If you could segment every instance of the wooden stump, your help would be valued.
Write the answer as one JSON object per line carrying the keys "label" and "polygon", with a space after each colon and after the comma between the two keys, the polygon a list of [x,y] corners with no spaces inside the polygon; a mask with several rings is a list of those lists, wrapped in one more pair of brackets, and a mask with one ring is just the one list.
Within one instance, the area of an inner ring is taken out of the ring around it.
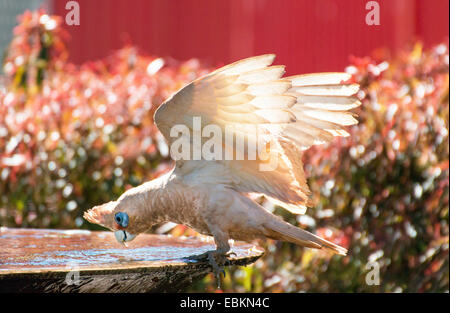
{"label": "wooden stump", "polygon": [[[125,247],[116,241],[112,232],[96,232],[84,230],[15,229],[1,227],[0,232],[0,292],[174,292],[181,291],[195,280],[201,278],[212,270],[208,263],[186,260],[188,256],[215,249],[213,241],[208,241],[197,238],[178,238],[162,235],[154,235],[144,234],[139,236]],[[243,242],[235,242],[231,249],[237,255],[230,257],[226,265],[247,265],[257,260],[263,253],[262,249]]]}

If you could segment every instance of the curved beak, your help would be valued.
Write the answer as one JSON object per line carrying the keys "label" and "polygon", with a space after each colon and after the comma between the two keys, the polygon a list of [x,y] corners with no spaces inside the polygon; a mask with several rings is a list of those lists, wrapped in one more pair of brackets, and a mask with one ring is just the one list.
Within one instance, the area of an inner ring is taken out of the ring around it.
{"label": "curved beak", "polygon": [[137,236],[132,234],[131,234],[125,230],[118,230],[114,232],[116,240],[120,243],[125,246],[127,246],[127,244],[126,243],[131,241]]}

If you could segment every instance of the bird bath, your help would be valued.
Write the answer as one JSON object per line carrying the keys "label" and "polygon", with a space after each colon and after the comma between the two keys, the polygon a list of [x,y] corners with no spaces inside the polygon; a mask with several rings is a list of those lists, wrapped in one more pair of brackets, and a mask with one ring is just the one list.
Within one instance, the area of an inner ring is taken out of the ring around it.
{"label": "bird bath", "polygon": [[[208,241],[197,238],[175,237],[145,234],[139,236],[125,247],[117,242],[112,232],[77,230],[25,229],[16,229],[0,227],[0,292],[172,292],[181,291],[195,280],[203,277],[212,270],[208,263],[192,261],[186,258],[215,248],[213,241]],[[251,244],[236,241],[232,247],[232,251],[237,254],[229,257],[226,265],[247,265],[254,262],[263,255],[263,251]]]}

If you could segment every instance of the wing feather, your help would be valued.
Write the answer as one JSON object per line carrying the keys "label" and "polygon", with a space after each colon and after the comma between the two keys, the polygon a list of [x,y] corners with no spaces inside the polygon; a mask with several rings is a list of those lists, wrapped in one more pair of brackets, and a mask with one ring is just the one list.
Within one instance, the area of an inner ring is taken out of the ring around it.
{"label": "wing feather", "polygon": [[[187,85],[162,104],[155,113],[154,120],[159,129],[170,144],[177,138],[170,137],[170,129],[175,125],[182,124],[193,130],[193,117],[201,117],[202,125],[215,124],[224,132],[232,127],[237,140],[245,141],[248,145],[243,148],[222,141],[223,137],[213,139],[220,142],[225,151],[241,152],[245,155],[243,159],[205,161],[177,161],[178,174],[188,176],[207,170],[209,175],[196,175],[200,177],[208,177],[208,182],[214,179],[240,192],[264,194],[277,204],[296,214],[305,212],[309,193],[301,159],[301,152],[313,145],[329,142],[336,136],[349,136],[344,127],[358,123],[349,110],[362,104],[355,95],[360,87],[356,84],[347,82],[352,76],[347,73],[319,73],[282,77],[285,71],[284,66],[278,65],[272,66],[275,55],[268,54],[238,61],[217,70]],[[249,146],[261,148],[253,159]],[[276,160],[276,166],[270,170],[261,170],[265,166]]]}

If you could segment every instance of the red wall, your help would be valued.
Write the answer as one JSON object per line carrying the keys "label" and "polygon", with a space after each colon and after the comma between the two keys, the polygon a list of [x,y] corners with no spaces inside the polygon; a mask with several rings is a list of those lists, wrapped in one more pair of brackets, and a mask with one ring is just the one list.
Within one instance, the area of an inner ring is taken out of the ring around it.
{"label": "red wall", "polygon": [[[196,57],[215,65],[254,55],[275,52],[278,56],[276,63],[286,64],[289,74],[305,72],[342,70],[348,63],[348,55],[353,54],[359,56],[367,55],[376,48],[387,47],[396,50],[416,39],[422,39],[428,46],[448,39],[449,30],[449,0],[379,0],[381,26],[368,26],[365,22],[367,0],[226,0],[78,0],[80,7],[80,26],[65,26],[72,36],[70,44],[71,61],[78,63],[103,57],[127,43],[134,43],[145,53],[182,59]],[[64,16],[68,12],[65,8],[66,0],[53,0],[54,13]]]}

